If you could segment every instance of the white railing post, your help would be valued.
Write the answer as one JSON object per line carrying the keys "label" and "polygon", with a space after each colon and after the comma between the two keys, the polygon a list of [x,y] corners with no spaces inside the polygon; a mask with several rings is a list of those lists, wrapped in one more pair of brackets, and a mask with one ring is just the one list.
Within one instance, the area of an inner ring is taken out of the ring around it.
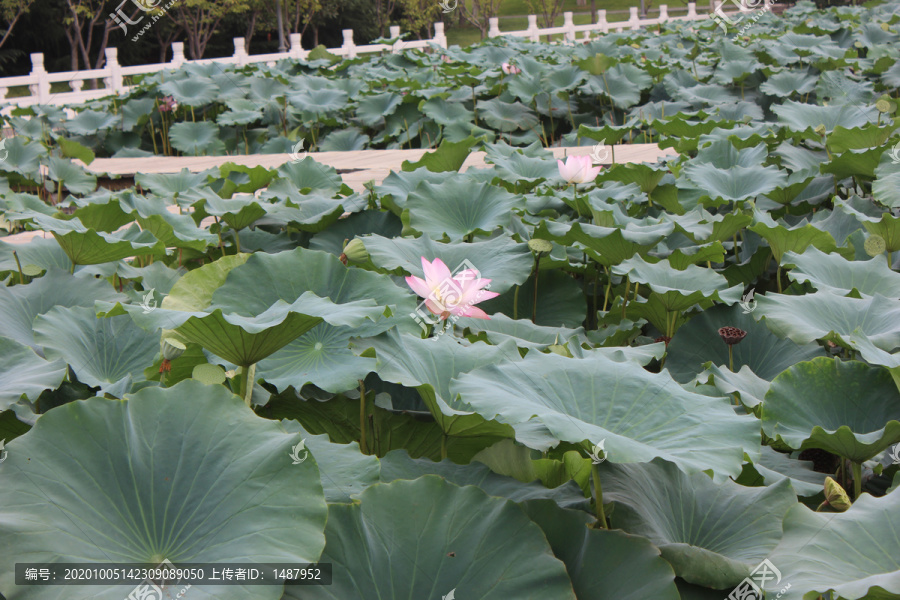
{"label": "white railing post", "polygon": [[489,28],[488,37],[497,37],[501,35],[501,32],[499,28],[499,17],[489,17]]}
{"label": "white railing post", "polygon": [[564,12],[564,39],[568,41],[575,41],[575,33],[573,17],[573,12]]}
{"label": "white railing post", "polygon": [[[401,34],[401,30],[400,26],[390,26],[389,30],[390,34],[389,35],[390,39],[394,39],[399,38]],[[393,53],[399,53],[402,42],[403,41],[398,39],[392,46],[391,51]]]}
{"label": "white railing post", "polygon": [[630,7],[630,16],[628,24],[632,30],[638,30],[640,27],[640,21],[638,13],[638,7]]}
{"label": "white railing post", "polygon": [[172,44],[173,56],[170,64],[174,67],[177,68],[184,64],[185,60],[184,49],[184,42],[173,42]]}
{"label": "white railing post", "polygon": [[117,48],[105,48],[106,64],[106,68],[108,68],[111,76],[106,80],[106,84],[110,92],[117,93],[124,91],[124,83],[120,65],[117,59]]}
{"label": "white railing post", "polygon": [[606,9],[602,9],[597,11],[597,28],[601,30],[604,34],[609,32],[609,26],[606,17]]}
{"label": "white railing post", "polygon": [[667,5],[663,4],[659,7],[660,12],[659,17],[659,22],[662,23],[669,20],[668,9]]}
{"label": "white railing post", "polygon": [[233,38],[234,50],[233,61],[236,66],[245,66],[247,63],[247,55],[245,47],[245,39],[242,37]]}
{"label": "white railing post", "polygon": [[696,2],[689,2],[688,7],[687,20],[693,20],[697,18],[696,6]]}
{"label": "white railing post", "polygon": [[306,55],[301,42],[302,35],[299,33],[289,33],[290,46],[289,53],[292,58],[297,59],[303,59]]}
{"label": "white railing post", "polygon": [[538,42],[539,38],[537,20],[537,15],[528,15],[527,17],[528,21],[527,34],[528,39],[533,42]]}
{"label": "white railing post", "polygon": [[343,41],[342,49],[346,58],[351,59],[357,57],[356,48],[353,39],[353,29],[342,30],[344,43]]}
{"label": "white railing post", "polygon": [[434,37],[432,41],[437,45],[443,48],[448,48],[447,40],[444,29],[444,22],[437,22],[434,24],[435,32]]}
{"label": "white railing post", "polygon": [[44,67],[44,57],[42,53],[31,53],[32,69],[30,75],[37,78],[36,84],[30,86],[32,93],[37,95],[39,103],[44,103],[49,100],[50,94],[50,84],[47,78],[47,73]]}

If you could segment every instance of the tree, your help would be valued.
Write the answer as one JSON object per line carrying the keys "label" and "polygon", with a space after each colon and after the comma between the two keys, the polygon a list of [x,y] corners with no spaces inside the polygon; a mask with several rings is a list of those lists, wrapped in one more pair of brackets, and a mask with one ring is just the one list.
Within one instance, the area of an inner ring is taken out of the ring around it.
{"label": "tree", "polygon": [[541,14],[542,24],[544,28],[553,27],[556,18],[562,11],[563,0],[525,0],[530,10],[535,14]]}
{"label": "tree", "polygon": [[390,22],[391,16],[395,9],[396,4],[396,0],[374,0],[375,7],[376,21],[379,33],[379,37],[384,37],[386,27]]}
{"label": "tree", "polygon": [[248,0],[181,0],[166,12],[170,19],[182,26],[187,37],[190,58],[199,59],[203,57],[207,46],[222,21],[227,15],[244,13],[249,10]]}
{"label": "tree", "polygon": [[0,31],[0,47],[2,47],[9,37],[18,21],[29,9],[34,0],[0,0]]}
{"label": "tree", "polygon": [[[105,0],[64,0],[68,15],[64,18],[66,36],[69,42],[71,50],[71,70],[79,70],[79,64],[83,63],[86,69],[97,69],[102,68],[105,62],[105,50],[108,44],[110,32],[120,26],[108,14],[116,8],[114,2],[108,4]],[[94,52],[95,36],[99,29],[99,44],[95,54]],[[131,19],[132,21],[139,11],[136,7],[132,7]],[[96,57],[92,67],[92,55]]]}
{"label": "tree", "polygon": [[432,23],[440,18],[441,12],[441,5],[434,0],[398,0],[402,9],[403,15],[402,23],[407,30],[417,35],[420,40],[423,39],[422,33],[424,29],[430,35]]}
{"label": "tree", "polygon": [[472,0],[472,7],[470,11],[466,1],[467,0],[463,0],[458,3],[457,11],[459,9],[461,17],[479,29],[481,34],[481,38],[485,39],[489,30],[489,21],[491,17],[495,17],[498,13],[503,0]]}

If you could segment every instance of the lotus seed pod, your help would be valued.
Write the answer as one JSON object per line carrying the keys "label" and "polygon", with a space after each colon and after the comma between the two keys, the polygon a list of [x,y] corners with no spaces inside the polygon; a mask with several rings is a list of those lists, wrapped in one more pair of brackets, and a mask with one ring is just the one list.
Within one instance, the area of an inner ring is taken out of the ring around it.
{"label": "lotus seed pod", "polygon": [[846,491],[831,477],[826,477],[824,488],[825,498],[829,506],[839,512],[843,512],[849,509],[852,504]]}
{"label": "lotus seed pod", "polygon": [[173,339],[164,339],[162,343],[162,355],[163,359],[168,361],[173,360],[181,356],[186,349],[186,346],[182,343]]}
{"label": "lotus seed pod", "polygon": [[883,31],[888,32],[889,30],[889,24],[885,22],[880,25]]}
{"label": "lotus seed pod", "polygon": [[365,262],[370,258],[363,242],[357,238],[354,238],[346,245],[341,256],[350,262],[359,263]]}
{"label": "lotus seed pod", "polygon": [[891,104],[888,100],[881,99],[876,102],[876,109],[881,113],[888,113],[892,112],[891,108]]}
{"label": "lotus seed pod", "polygon": [[864,249],[867,254],[874,257],[883,254],[886,250],[886,242],[882,237],[876,234],[872,234],[864,241]]}
{"label": "lotus seed pod", "polygon": [[550,241],[542,239],[532,239],[528,241],[528,245],[531,251],[541,254],[549,254],[552,250],[552,244]]}

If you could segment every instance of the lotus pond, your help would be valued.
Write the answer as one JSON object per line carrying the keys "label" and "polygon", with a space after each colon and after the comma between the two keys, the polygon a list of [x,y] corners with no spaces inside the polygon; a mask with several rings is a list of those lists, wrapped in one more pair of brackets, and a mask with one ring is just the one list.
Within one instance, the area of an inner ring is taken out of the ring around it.
{"label": "lotus pond", "polygon": [[[7,600],[159,598],[216,599],[667,599],[780,598],[784,600],[900,598],[900,352],[900,215],[900,4],[816,10],[804,1],[777,17],[762,12],[735,37],[710,22],[674,24],[566,45],[498,39],[465,49],[391,54],[340,62],[320,51],[305,61],[235,68],[209,63],[145,77],[129,95],[65,109],[43,106],[14,110],[0,166],[0,228],[0,276],[0,591]],[[181,564],[330,564],[331,585],[212,583],[135,588],[135,584],[45,585],[17,580],[16,564]],[[112,181],[84,168],[96,158],[290,153],[273,169],[235,165]],[[351,190],[337,170],[316,161],[316,151],[428,148],[434,151],[360,191]],[[617,163],[613,144],[654,143],[675,153],[655,163]],[[590,146],[593,156],[556,162],[552,147]],[[487,168],[460,169],[473,151],[484,151]],[[22,244],[25,231],[46,232]]]}

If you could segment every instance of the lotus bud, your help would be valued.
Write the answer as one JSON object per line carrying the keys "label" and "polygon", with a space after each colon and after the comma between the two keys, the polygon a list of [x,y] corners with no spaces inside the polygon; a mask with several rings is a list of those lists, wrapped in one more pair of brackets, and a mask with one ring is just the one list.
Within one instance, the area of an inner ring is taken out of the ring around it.
{"label": "lotus bud", "polygon": [[826,477],[824,487],[825,500],[828,505],[838,512],[843,512],[849,509],[852,504],[846,491],[831,477]]}
{"label": "lotus bud", "polygon": [[732,346],[740,342],[747,334],[747,332],[738,328],[731,326],[726,326],[719,329],[718,332],[727,345]]}
{"label": "lotus bud", "polygon": [[340,260],[346,265],[348,262],[361,263],[365,262],[370,258],[363,242],[357,238],[354,238],[346,244],[340,257]]}
{"label": "lotus bud", "polygon": [[820,136],[824,136],[826,132],[826,128],[824,124],[821,124],[814,128],[814,132]]}
{"label": "lotus bud", "polygon": [[182,343],[176,340],[167,338],[163,340],[161,353],[164,360],[173,360],[181,356],[186,349],[186,346]]}
{"label": "lotus bud", "polygon": [[550,241],[542,239],[530,239],[527,243],[531,251],[537,254],[549,254],[552,250],[552,244]]}

